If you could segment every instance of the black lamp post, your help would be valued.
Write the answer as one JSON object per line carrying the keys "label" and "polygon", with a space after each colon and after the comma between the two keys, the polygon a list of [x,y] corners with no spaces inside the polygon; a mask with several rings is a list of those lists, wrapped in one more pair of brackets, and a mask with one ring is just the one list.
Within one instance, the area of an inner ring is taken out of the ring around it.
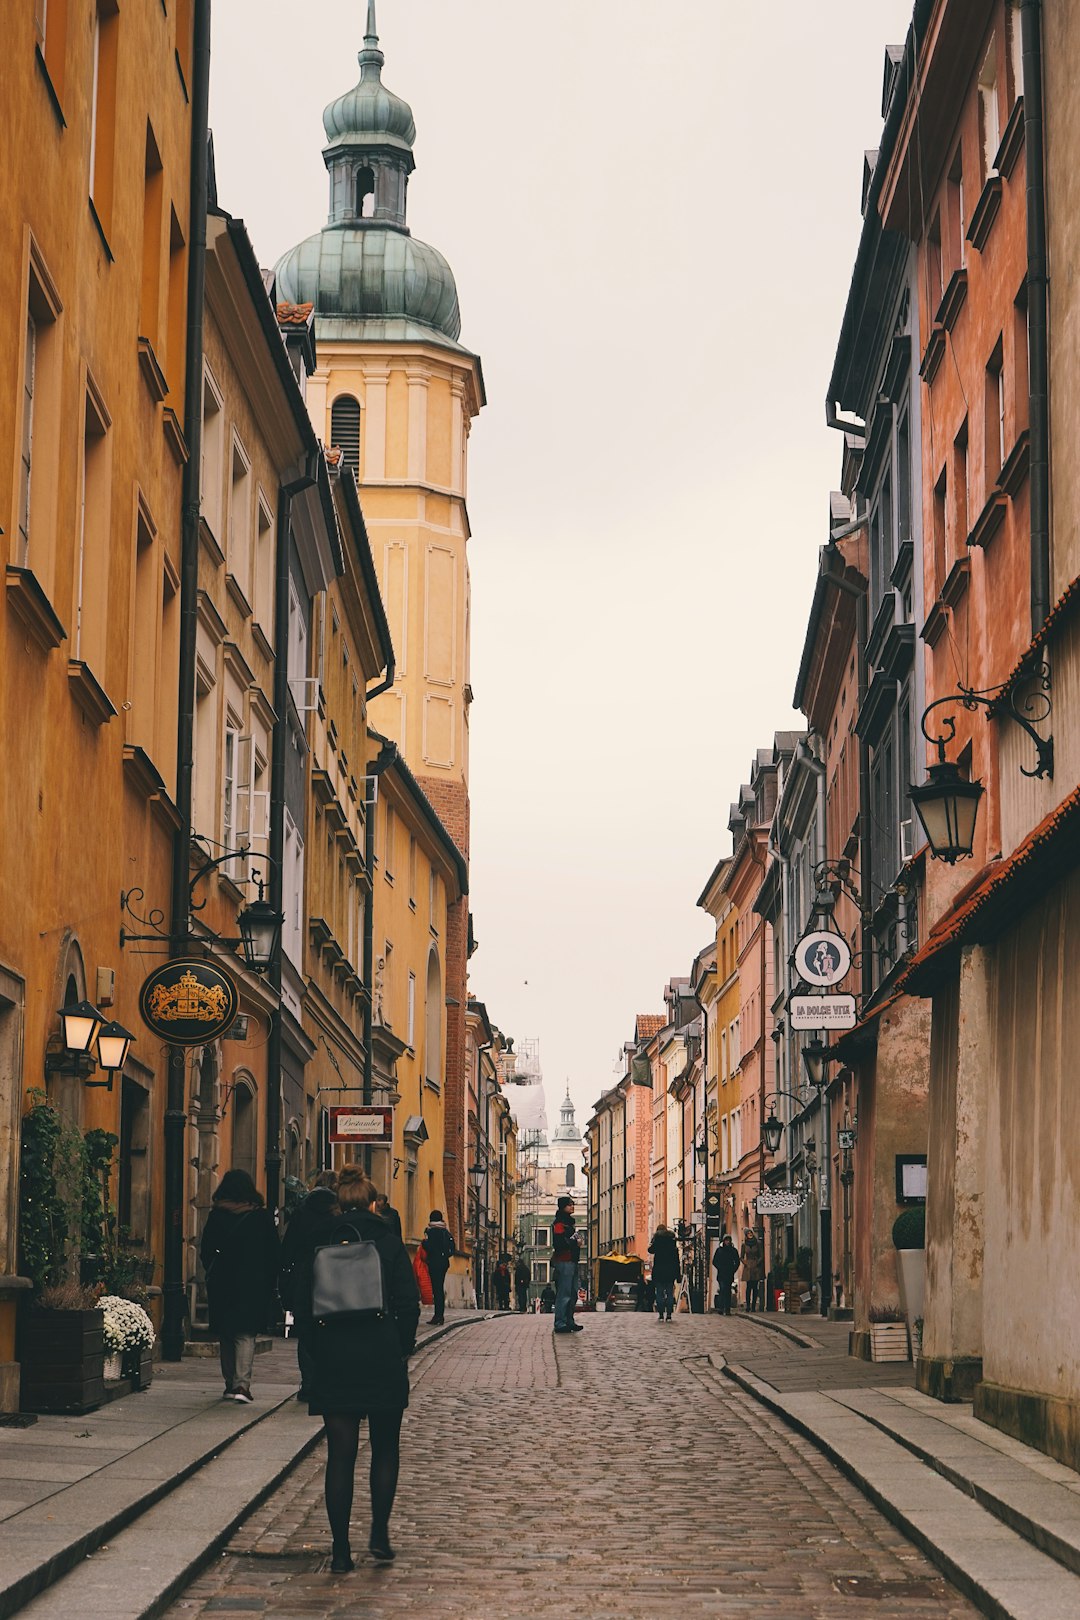
{"label": "black lamp post", "polygon": [[474,1193],[474,1282],[476,1296],[477,1308],[481,1310],[482,1280],[480,1240],[480,1195],[486,1173],[486,1166],[477,1159],[467,1170]]}
{"label": "black lamp post", "polygon": [[255,973],[265,973],[274,959],[284,918],[263,897],[263,883],[259,879],[259,897],[239,913],[237,920],[241,946],[246,963]]}

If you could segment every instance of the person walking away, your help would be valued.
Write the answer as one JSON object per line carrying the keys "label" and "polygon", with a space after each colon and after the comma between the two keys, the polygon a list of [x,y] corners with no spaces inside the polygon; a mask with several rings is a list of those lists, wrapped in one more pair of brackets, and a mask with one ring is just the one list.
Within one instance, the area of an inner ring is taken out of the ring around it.
{"label": "person walking away", "polygon": [[748,1312],[764,1309],[764,1286],[765,1270],[763,1249],[754,1230],[746,1230],[740,1256],[745,1287],[745,1307]]}
{"label": "person walking away", "polygon": [[423,1240],[433,1295],[433,1315],[428,1325],[443,1325],[445,1317],[445,1279],[451,1259],[455,1252],[453,1240],[440,1210],[432,1210]]}
{"label": "person walking away", "polygon": [[518,1313],[524,1313],[528,1312],[529,1296],[529,1291],[531,1279],[529,1267],[523,1258],[519,1258],[515,1265],[514,1272],[514,1282]]}
{"label": "person walking away", "polygon": [[732,1290],[735,1273],[740,1264],[739,1252],[734,1248],[730,1234],[724,1234],[712,1262],[717,1277],[718,1299],[718,1309],[722,1315],[730,1315]]}
{"label": "person walking away", "polygon": [[553,1312],[556,1300],[556,1294],[555,1290],[550,1283],[546,1283],[541,1291],[540,1298],[540,1309],[542,1314],[549,1314]]}
{"label": "person walking away", "polygon": [[327,1443],[325,1498],[333,1545],[331,1570],[340,1573],[353,1569],[350,1525],[361,1420],[367,1418],[370,1454],[371,1525],[368,1550],[378,1562],[391,1562],[396,1555],[389,1541],[389,1523],[399,1477],[401,1421],[409,1400],[408,1359],[414,1348],[420,1309],[418,1292],[407,1250],[385,1220],[374,1212],[376,1189],[358,1166],[348,1166],[339,1173],[338,1210],[310,1233],[302,1268],[310,1308],[314,1254],[322,1244],[360,1240],[374,1243],[381,1263],[386,1312],[313,1321],[310,1412],[323,1418]]}
{"label": "person walking away", "polygon": [[309,1399],[312,1370],[310,1339],[313,1326],[310,1311],[310,1299],[304,1289],[297,1289],[297,1268],[310,1243],[311,1233],[325,1222],[337,1208],[337,1196],[333,1186],[319,1185],[313,1188],[296,1208],[281,1244],[281,1260],[279,1290],[282,1303],[292,1315],[296,1338],[300,1384],[297,1399],[303,1401]]}
{"label": "person walking away", "polygon": [[493,1273],[493,1281],[496,1295],[497,1309],[509,1312],[513,1280],[509,1265],[507,1256],[501,1255]]}
{"label": "person walking away", "polygon": [[554,1333],[583,1332],[581,1325],[573,1322],[574,1305],[577,1295],[580,1244],[576,1237],[576,1226],[574,1216],[574,1199],[566,1194],[558,1199],[557,1211],[552,1225],[553,1271],[555,1284]]}
{"label": "person walking away", "polygon": [[375,1202],[375,1213],[388,1222],[397,1237],[401,1240],[403,1236],[400,1216],[390,1203],[387,1193],[381,1192],[377,1195]]}
{"label": "person walking away", "polygon": [[267,1329],[271,1318],[279,1266],[279,1243],[275,1225],[249,1173],[236,1168],[227,1170],[216,1189],[200,1245],[200,1256],[204,1268],[211,1330],[218,1338],[221,1369],[225,1386],[223,1398],[247,1405],[252,1402],[251,1385],[257,1335]]}
{"label": "person walking away", "polygon": [[674,1286],[681,1276],[681,1267],[676,1238],[664,1223],[659,1223],[649,1246],[649,1253],[653,1255],[652,1277],[655,1287],[655,1300],[659,1321],[672,1322],[674,1305]]}

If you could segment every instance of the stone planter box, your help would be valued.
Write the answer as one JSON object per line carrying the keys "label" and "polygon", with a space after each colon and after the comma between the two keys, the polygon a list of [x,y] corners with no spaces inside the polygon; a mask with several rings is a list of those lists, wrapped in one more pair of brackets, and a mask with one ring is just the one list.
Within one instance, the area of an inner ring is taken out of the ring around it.
{"label": "stone planter box", "polygon": [[83,1311],[28,1310],[20,1323],[21,1409],[28,1412],[83,1413],[98,1407],[104,1398],[104,1351],[102,1314],[97,1308]]}
{"label": "stone planter box", "polygon": [[871,1323],[870,1330],[871,1361],[876,1362],[907,1362],[910,1358],[908,1328],[905,1322],[897,1323]]}

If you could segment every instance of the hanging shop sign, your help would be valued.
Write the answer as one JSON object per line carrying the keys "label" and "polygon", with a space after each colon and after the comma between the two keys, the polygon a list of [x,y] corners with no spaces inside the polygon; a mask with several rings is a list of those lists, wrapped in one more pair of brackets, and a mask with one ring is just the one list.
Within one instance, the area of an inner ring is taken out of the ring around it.
{"label": "hanging shop sign", "polygon": [[837,1133],[837,1137],[838,1147],[842,1150],[853,1150],[856,1145],[856,1131],[851,1128],[840,1128]]}
{"label": "hanging shop sign", "polygon": [[804,1196],[793,1191],[779,1191],[758,1193],[755,1202],[758,1215],[792,1215],[801,1210],[805,1201]]}
{"label": "hanging shop sign", "polygon": [[792,1031],[801,1032],[815,1030],[845,1030],[853,1028],[857,1022],[856,1001],[854,995],[794,995],[787,1004]]}
{"label": "hanging shop sign", "polygon": [[363,1106],[329,1108],[329,1142],[334,1143],[393,1143],[393,1108]]}
{"label": "hanging shop sign", "polygon": [[200,1046],[212,1042],[231,1028],[239,1010],[239,992],[231,976],[214,962],[197,959],[179,959],[168,962],[148,976],[140,989],[139,1006],[142,1019],[151,1032],[168,1044],[184,1047]]}
{"label": "hanging shop sign", "polygon": [[829,987],[841,981],[851,968],[851,950],[846,940],[841,934],[831,931],[814,931],[803,936],[794,949],[794,964],[799,977],[812,987]]}

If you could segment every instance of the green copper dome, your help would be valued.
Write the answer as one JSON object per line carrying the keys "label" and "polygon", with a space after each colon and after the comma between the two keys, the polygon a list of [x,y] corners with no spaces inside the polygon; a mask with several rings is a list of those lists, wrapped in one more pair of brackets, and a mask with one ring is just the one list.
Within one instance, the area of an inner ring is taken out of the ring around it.
{"label": "green copper dome", "polygon": [[416,131],[410,106],[382,85],[383,54],[378,47],[374,0],[369,0],[360,83],[328,106],[322,118],[329,142],[323,154],[330,181],[330,213],[325,228],[286,253],[276,267],[278,300],[314,304],[318,329],[345,339],[457,343],[461,325],[455,280],[442,254],[411,236],[406,223],[407,181],[414,167],[412,147]]}
{"label": "green copper dome", "polygon": [[366,329],[375,321],[385,328],[365,335],[422,340],[425,331],[404,328],[424,328],[456,341],[461,325],[455,281],[447,261],[437,250],[396,229],[328,227],[285,254],[276,267],[278,300],[314,304],[317,318],[361,323]]}

